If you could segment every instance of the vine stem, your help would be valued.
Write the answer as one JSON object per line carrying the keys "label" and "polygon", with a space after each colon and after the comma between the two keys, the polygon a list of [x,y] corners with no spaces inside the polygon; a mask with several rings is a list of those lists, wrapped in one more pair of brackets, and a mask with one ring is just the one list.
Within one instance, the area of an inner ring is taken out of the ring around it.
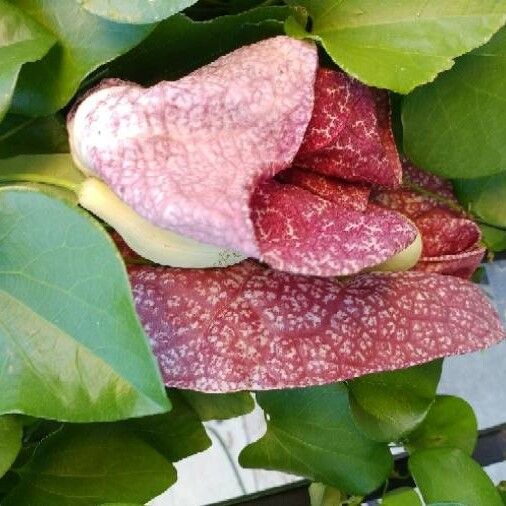
{"label": "vine stem", "polygon": [[234,461],[224,441],[219,433],[212,427],[207,426],[206,429],[216,438],[223,450],[232,469],[237,481],[243,495],[247,495],[247,490],[245,485],[237,469]]}
{"label": "vine stem", "polygon": [[6,140],[10,137],[15,134],[19,131],[23,129],[23,128],[32,124],[36,121],[37,118],[31,118],[27,120],[12,128],[1,135],[0,136],[0,142],[2,142]]}

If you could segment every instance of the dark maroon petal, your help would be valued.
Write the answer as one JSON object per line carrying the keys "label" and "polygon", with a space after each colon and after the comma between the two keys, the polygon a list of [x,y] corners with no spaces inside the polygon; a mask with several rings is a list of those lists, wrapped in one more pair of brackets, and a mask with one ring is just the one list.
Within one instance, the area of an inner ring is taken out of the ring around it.
{"label": "dark maroon petal", "polygon": [[402,187],[397,189],[376,188],[371,195],[372,201],[390,209],[396,210],[414,220],[422,214],[434,209],[446,210],[456,216],[465,217],[466,213],[462,209],[453,193],[451,183],[435,175],[423,171],[415,166],[408,159],[402,158],[403,178]]}
{"label": "dark maroon petal", "polygon": [[403,178],[406,183],[411,183],[442,197],[454,202],[455,203],[459,203],[453,193],[453,189],[451,183],[435,175],[422,170],[417,167],[404,157],[402,160],[403,174]]}
{"label": "dark maroon petal", "polygon": [[481,238],[481,233],[479,227],[473,221],[464,218],[456,217],[450,212],[446,210],[436,208],[419,215],[414,221],[423,237],[423,246],[422,255],[428,257],[432,257],[458,254],[474,248]]}
{"label": "dark maroon petal", "polygon": [[401,181],[402,170],[391,129],[389,97],[387,91],[369,87],[341,72],[327,69],[318,69],[315,87],[315,104],[314,111],[301,147],[293,164],[321,173],[351,181],[374,183],[395,188]]}
{"label": "dark maroon petal", "polygon": [[384,208],[395,210],[410,218],[417,226],[421,234],[423,243],[422,257],[414,269],[426,272],[435,272],[469,278],[479,265],[486,250],[480,245],[481,233],[477,224],[470,220],[465,211],[459,204],[453,193],[450,183],[434,175],[423,172],[408,161],[403,159],[403,186],[398,189],[375,189],[371,195],[371,200]]}
{"label": "dark maroon petal", "polygon": [[291,168],[279,174],[276,178],[284,183],[288,183],[304,189],[324,199],[346,208],[350,208],[359,211],[365,211],[369,201],[369,197],[371,189],[369,185],[346,182],[333,177],[326,176],[305,170],[296,168]]}
{"label": "dark maroon petal", "polygon": [[368,206],[364,212],[355,210],[321,198],[299,187],[268,180],[257,187],[251,201],[252,217],[260,250],[260,259],[277,269],[289,272],[311,275],[326,276],[336,276],[356,273],[365,268],[379,264],[406,248],[416,239],[417,231],[413,224],[397,213],[374,206]]}
{"label": "dark maroon petal", "polygon": [[453,211],[436,208],[422,214],[414,220],[423,238],[423,246],[422,257],[414,269],[425,272],[434,272],[442,274],[449,274],[467,279],[471,276],[483,259],[486,249],[480,245],[481,232],[477,224],[468,219],[454,216]]}
{"label": "dark maroon petal", "polygon": [[146,330],[168,386],[215,392],[301,387],[338,381],[373,372],[410,366],[444,356],[474,351],[492,345],[505,337],[498,317],[488,300],[477,286],[458,278],[417,272],[390,274],[362,274],[344,283],[322,278],[297,276],[272,270],[250,261],[224,269],[175,269],[133,266],[129,272],[138,312]]}
{"label": "dark maroon petal", "polygon": [[405,187],[395,190],[389,190],[377,189],[371,193],[371,201],[376,203],[382,207],[398,211],[413,220],[425,212],[438,208],[448,210],[447,204],[428,195]]}
{"label": "dark maroon petal", "polygon": [[328,147],[336,143],[340,134],[350,124],[354,104],[359,97],[358,88],[353,86],[357,82],[343,72],[322,68],[318,68],[315,84],[315,100],[313,113],[297,156],[311,155],[320,150]]}
{"label": "dark maroon petal", "polygon": [[459,254],[451,255],[446,255],[435,257],[422,257],[414,269],[418,271],[445,274],[460,277],[464,279],[469,279],[483,260],[486,252],[486,248],[478,244],[473,247]]}

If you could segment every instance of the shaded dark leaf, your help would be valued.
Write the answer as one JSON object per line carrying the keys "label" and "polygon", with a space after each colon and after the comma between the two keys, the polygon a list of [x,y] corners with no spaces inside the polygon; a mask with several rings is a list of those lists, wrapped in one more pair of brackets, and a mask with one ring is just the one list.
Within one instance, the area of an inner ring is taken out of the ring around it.
{"label": "shaded dark leaf", "polygon": [[340,384],[335,384],[319,387],[257,393],[257,401],[266,412],[268,417],[266,434],[259,440],[245,447],[238,458],[242,467],[273,469],[301,475],[348,492],[361,494],[370,492],[379,486],[389,474],[392,464],[392,459],[387,445],[374,442],[366,438],[355,426],[350,412],[346,387]]}
{"label": "shaded dark leaf", "polygon": [[179,390],[180,393],[196,412],[202,421],[215,420],[222,420],[232,418],[246,414],[250,412],[254,409],[255,405],[253,398],[248,392],[239,392],[224,394],[210,394],[189,390]]}
{"label": "shaded dark leaf", "polygon": [[122,25],[99,18],[87,12],[77,1],[63,0],[12,0],[13,4],[29,13],[37,21],[51,31],[58,41],[45,57],[38,62],[25,65],[21,71],[12,104],[13,112],[30,116],[44,116],[52,114],[67,104],[76,92],[82,80],[99,66],[119,56],[138,44],[152,31],[154,25]]}
{"label": "shaded dark leaf", "polygon": [[5,158],[12,157],[23,154],[33,154],[64,153],[69,152],[68,137],[64,116],[56,115],[39,118],[31,118],[24,116],[9,114],[0,125],[0,158]]}
{"label": "shaded dark leaf", "polygon": [[150,36],[138,46],[124,56],[119,58],[106,68],[106,76],[117,77],[145,84],[152,84],[162,80],[171,80],[179,78],[229,52],[239,47],[283,32],[283,22],[290,12],[287,7],[266,7],[256,9],[234,16],[222,16],[206,22],[196,22],[181,14],[172,17],[159,24]]}
{"label": "shaded dark leaf", "polygon": [[22,427],[20,419],[18,417],[9,415],[0,416],[0,478],[7,472],[15,460],[21,448],[22,440]]}
{"label": "shaded dark leaf", "polygon": [[20,470],[22,480],[3,502],[7,506],[17,506],[28,503],[32,506],[60,506],[64,505],[93,506],[105,502],[139,502],[143,504],[168,488],[176,479],[176,472],[172,464],[153,448],[133,433],[117,424],[97,424],[95,425],[67,425],[58,432],[43,440],[36,450],[31,461]]}

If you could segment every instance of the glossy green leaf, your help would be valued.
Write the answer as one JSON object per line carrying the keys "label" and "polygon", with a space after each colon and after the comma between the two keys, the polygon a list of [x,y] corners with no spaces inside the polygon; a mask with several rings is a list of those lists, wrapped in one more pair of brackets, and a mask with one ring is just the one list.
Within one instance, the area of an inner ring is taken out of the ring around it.
{"label": "glossy green leaf", "polygon": [[394,0],[288,0],[288,4],[304,7],[312,19],[311,36],[319,40],[334,62],[347,72],[367,84],[392,90],[401,93],[407,93],[417,86],[433,80],[438,73],[451,67],[455,58],[485,43],[506,22],[506,3],[493,0],[411,0],[407,2]]}
{"label": "glossy green leaf", "polygon": [[37,21],[53,33],[59,41],[41,61],[25,65],[21,71],[12,104],[12,111],[29,116],[43,116],[51,114],[65,106],[76,92],[82,80],[91,72],[101,65],[119,56],[138,44],[151,32],[153,25],[137,25],[117,24],[90,14],[75,1],[69,0],[11,0],[15,5],[29,13]]}
{"label": "glossy green leaf", "polygon": [[159,24],[150,36],[137,47],[111,64],[107,72],[109,77],[118,77],[146,84],[151,84],[166,79],[170,80],[179,78],[229,52],[241,46],[252,43],[264,38],[281,34],[283,30],[283,22],[290,12],[287,7],[263,7],[232,16],[222,16],[206,22],[196,22],[181,14],[174,16]]}
{"label": "glossy green leaf", "polygon": [[414,489],[407,488],[402,488],[393,491],[385,495],[381,503],[382,506],[423,506],[420,498]]}
{"label": "glossy green leaf", "polygon": [[38,417],[72,421],[104,421],[165,412],[169,406],[158,369],[145,335],[136,315],[127,276],[121,259],[108,235],[86,212],[38,191],[23,188],[2,187],[0,193],[0,354],[4,359],[0,374],[0,413],[22,413]]}
{"label": "glossy green leaf", "polygon": [[59,186],[69,190],[77,192],[81,183],[86,179],[81,172],[77,169],[72,160],[71,154],[51,154],[49,155],[22,155],[12,158],[0,159],[0,183],[11,182],[32,182],[49,184]]}
{"label": "glossy green leaf", "polygon": [[5,0],[0,0],[0,122],[8,110],[21,67],[26,63],[36,61],[43,57],[56,41],[55,37],[34,21],[21,10],[12,5]]}
{"label": "glossy green leaf", "polygon": [[506,229],[500,229],[482,224],[480,224],[480,228],[482,233],[482,240],[485,245],[490,251],[495,252],[500,252],[506,250]]}
{"label": "glossy green leaf", "polygon": [[22,154],[34,154],[65,153],[69,153],[68,136],[65,119],[62,114],[39,118],[30,118],[12,114],[8,114],[0,125],[0,159],[3,158],[13,157]]}
{"label": "glossy green leaf", "polygon": [[368,493],[375,489],[387,478],[392,466],[392,459],[387,445],[371,441],[362,434],[356,427],[351,416],[346,387],[340,383],[318,387],[257,393],[257,401],[266,412],[268,417],[266,434],[259,440],[245,447],[239,457],[240,465],[249,468],[261,468],[279,470],[303,476],[347,492],[358,494]]}
{"label": "glossy green leaf", "polygon": [[180,390],[181,394],[184,398],[192,407],[202,421],[215,420],[223,420],[241,416],[250,412],[254,409],[255,405],[253,398],[248,392],[239,392],[224,394],[211,394],[187,390]]}
{"label": "glossy green leaf", "polygon": [[442,395],[437,397],[429,412],[421,425],[410,434],[404,446],[411,452],[432,447],[456,447],[471,455],[476,444],[478,434],[476,417],[472,408],[466,401],[458,397]]}
{"label": "glossy green leaf", "polygon": [[0,416],[0,478],[8,471],[16,458],[21,448],[22,440],[22,425],[20,420],[14,416],[6,415],[4,416]]}
{"label": "glossy green leaf", "polygon": [[5,506],[18,506],[24,504],[34,506],[93,506],[106,502],[138,502],[143,504],[168,488],[176,479],[176,472],[173,466],[158,452],[144,441],[118,424],[96,424],[92,425],[67,425],[61,430],[42,441],[35,452],[32,460],[20,470],[21,481],[2,503]]}
{"label": "glossy green leaf", "polygon": [[454,189],[458,198],[466,208],[470,212],[481,220],[493,226],[506,228],[506,172],[477,179],[462,179],[453,181]]}
{"label": "glossy green leaf", "polygon": [[178,391],[170,390],[169,395],[173,409],[168,413],[129,420],[125,424],[129,430],[148,443],[167,459],[172,462],[176,462],[188,456],[205,450],[211,446],[211,442],[197,414]]}
{"label": "glossy green leaf", "polygon": [[506,111],[506,28],[502,28],[488,44],[459,59],[452,70],[441,75],[431,84],[421,87],[405,98],[402,112],[404,128],[404,148],[407,155],[415,164],[442,176],[453,178],[475,178],[501,172],[506,170],[506,123],[504,119]]}
{"label": "glossy green leaf", "polygon": [[422,365],[393,371],[371,374],[354,379],[348,383],[350,394],[350,403],[354,420],[362,431],[372,439],[385,442],[400,441],[404,435],[412,430],[421,423],[434,400],[442,369],[442,359]]}
{"label": "glossy green leaf", "polygon": [[119,23],[146,24],[161,21],[194,4],[198,0],[92,0],[75,0],[84,8],[92,13]]}
{"label": "glossy green leaf", "polygon": [[426,502],[460,502],[466,505],[479,506],[502,506],[502,502],[499,494],[492,482],[480,465],[458,448],[432,448],[415,452],[409,459],[409,468],[417,486]]}

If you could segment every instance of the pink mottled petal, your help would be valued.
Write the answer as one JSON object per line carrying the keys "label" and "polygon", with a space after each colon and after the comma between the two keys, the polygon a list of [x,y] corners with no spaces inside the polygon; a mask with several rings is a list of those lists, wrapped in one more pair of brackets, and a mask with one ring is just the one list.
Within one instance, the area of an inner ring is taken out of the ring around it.
{"label": "pink mottled petal", "polygon": [[276,178],[284,183],[288,183],[304,189],[324,199],[346,208],[351,208],[357,211],[365,211],[368,205],[371,188],[367,185],[347,182],[336,178],[327,176],[297,168],[291,168],[279,174]]}
{"label": "pink mottled petal", "polygon": [[258,258],[259,253],[249,209],[250,196],[259,180],[269,178],[290,165],[300,146],[313,110],[317,55],[316,46],[312,43],[281,36],[241,48],[175,82],[162,82],[148,89],[116,81],[109,86],[102,86],[83,100],[69,120],[69,131],[73,154],[78,164],[105,181],[122,200],[152,223],[203,242],[242,252]]}
{"label": "pink mottled petal", "polygon": [[260,250],[260,258],[276,269],[296,273],[321,276],[333,276],[354,274],[365,268],[379,264],[409,246],[417,236],[417,229],[400,214],[371,205],[363,212],[331,202],[299,187],[268,180],[257,187],[251,202],[253,221]]}
{"label": "pink mottled petal", "polygon": [[134,266],[129,271],[138,313],[149,336],[166,384],[173,387],[215,392],[301,387],[343,380],[373,372],[407,367],[444,356],[474,351],[491,345],[504,338],[504,331],[491,304],[477,286],[458,278],[417,272],[390,274],[362,274],[342,284],[325,278],[296,276],[272,270],[250,261],[224,269],[170,269]]}
{"label": "pink mottled petal", "polygon": [[389,187],[395,187],[400,184],[402,173],[401,165],[391,130],[389,97],[386,91],[368,87],[340,71],[319,68],[315,86],[315,108],[303,142],[295,161],[295,165],[328,175],[351,181],[374,183]]}

